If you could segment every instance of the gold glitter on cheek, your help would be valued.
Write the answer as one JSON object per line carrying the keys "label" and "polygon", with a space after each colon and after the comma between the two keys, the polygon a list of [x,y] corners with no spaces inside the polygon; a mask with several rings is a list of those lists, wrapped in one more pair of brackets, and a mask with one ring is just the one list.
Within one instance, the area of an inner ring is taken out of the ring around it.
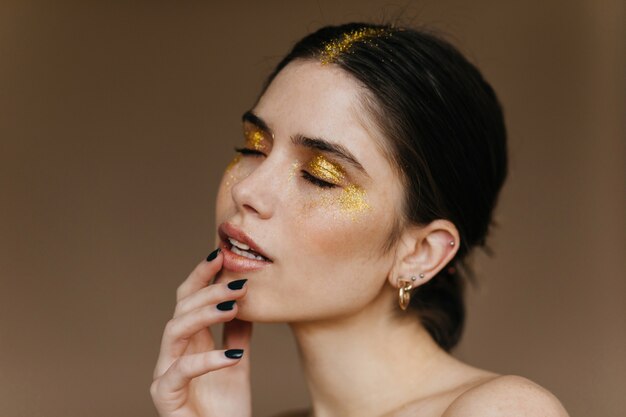
{"label": "gold glitter on cheek", "polygon": [[349,218],[353,221],[357,221],[362,219],[364,214],[372,209],[367,200],[367,193],[360,187],[354,184],[350,184],[336,193],[323,190],[319,190],[316,199],[307,205],[308,209],[315,207],[321,208],[328,211],[332,215],[333,219],[338,220]]}
{"label": "gold glitter on cheek", "polygon": [[288,181],[291,182],[296,175],[298,170],[299,170],[301,165],[299,161],[297,160],[296,159],[291,165],[288,178]]}
{"label": "gold glitter on cheek", "polygon": [[352,220],[355,220],[357,214],[368,211],[371,208],[367,202],[366,193],[361,187],[354,185],[349,185],[344,189],[339,197],[339,201],[342,211],[351,215]]}
{"label": "gold glitter on cheek", "polygon": [[238,183],[249,176],[254,169],[254,166],[250,165],[247,160],[243,158],[241,154],[235,156],[233,160],[229,163],[224,172],[222,180],[226,187],[231,187]]}
{"label": "gold glitter on cheek", "polygon": [[241,154],[237,154],[226,167],[225,172],[228,172],[233,169],[235,165],[236,165],[240,162],[241,158]]}
{"label": "gold glitter on cheek", "polygon": [[[314,201],[311,201],[312,205],[330,210],[333,214],[333,218],[337,219],[343,218],[347,215],[353,221],[360,219],[362,214],[370,210],[366,192],[359,186],[348,182],[345,170],[339,165],[332,162],[322,155],[317,155],[305,165],[312,175],[321,180],[339,186],[332,188],[317,189],[317,196]],[[298,167],[295,163],[290,178]]]}
{"label": "gold glitter on cheek", "polygon": [[241,160],[241,154],[237,154],[231,161],[227,166],[224,173],[225,180],[224,181],[224,185],[227,187],[231,187],[237,180],[236,176],[232,172],[237,166]]}
{"label": "gold glitter on cheek", "polygon": [[322,180],[338,185],[345,179],[345,172],[343,168],[333,163],[321,155],[316,155],[310,162],[308,166],[312,174]]}

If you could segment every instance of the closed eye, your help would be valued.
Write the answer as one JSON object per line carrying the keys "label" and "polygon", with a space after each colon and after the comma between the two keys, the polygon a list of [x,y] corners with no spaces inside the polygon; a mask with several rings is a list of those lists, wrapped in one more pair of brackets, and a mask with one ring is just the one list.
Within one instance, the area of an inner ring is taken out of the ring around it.
{"label": "closed eye", "polygon": [[244,148],[235,148],[235,151],[243,156],[254,156],[258,157],[259,156],[264,156],[266,155],[262,152],[254,149]]}
{"label": "closed eye", "polygon": [[337,185],[322,180],[312,175],[306,171],[302,171],[302,178],[303,178],[307,181],[321,188],[333,188],[337,187]]}
{"label": "closed eye", "polygon": [[[302,171],[301,177],[307,181],[318,187],[323,188],[334,188],[338,185],[327,182],[316,177],[312,175],[306,171]],[[235,151],[243,156],[249,156],[256,157],[267,156],[262,152],[254,149],[246,148],[235,148]]]}

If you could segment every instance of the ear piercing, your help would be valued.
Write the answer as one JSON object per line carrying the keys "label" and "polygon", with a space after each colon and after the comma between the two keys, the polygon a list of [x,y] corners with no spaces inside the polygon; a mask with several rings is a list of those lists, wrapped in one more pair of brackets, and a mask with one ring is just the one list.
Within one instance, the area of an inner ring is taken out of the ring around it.
{"label": "ear piercing", "polygon": [[[410,295],[411,297],[410,291],[413,287],[411,281],[403,280],[405,279],[400,279],[399,282],[400,286],[398,295],[399,299],[399,305],[402,310],[406,310],[409,304],[410,300]],[[412,280],[415,277],[411,277]]]}
{"label": "ear piercing", "polygon": [[[398,296],[399,296],[399,305],[402,310],[406,310],[409,304],[411,295],[410,292],[413,288],[412,282],[416,282],[417,278],[416,276],[411,276],[410,281],[402,278],[398,280],[399,284],[400,284]],[[419,273],[418,276],[421,280],[425,277],[425,273]]]}
{"label": "ear piercing", "polygon": [[[408,280],[401,278],[398,280],[399,286],[399,291],[398,296],[400,308],[403,310],[406,310],[410,302],[411,293],[410,292],[413,288],[413,282],[417,281],[418,276],[420,280],[425,278],[425,274],[421,272],[416,276],[414,275],[410,276],[410,280]],[[449,246],[454,247],[456,242],[453,240],[449,242]],[[448,269],[449,273],[453,273]]]}
{"label": "ear piercing", "polygon": [[[426,276],[422,273],[420,273],[419,276],[420,279],[422,279]],[[417,277],[415,276],[411,276],[411,281],[416,281]]]}

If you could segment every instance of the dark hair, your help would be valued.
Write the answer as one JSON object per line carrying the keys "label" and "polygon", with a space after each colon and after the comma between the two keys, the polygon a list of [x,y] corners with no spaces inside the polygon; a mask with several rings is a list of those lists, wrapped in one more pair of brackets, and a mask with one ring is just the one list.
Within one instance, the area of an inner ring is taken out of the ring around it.
{"label": "dark hair", "polygon": [[385,148],[400,174],[406,190],[400,220],[395,230],[391,231],[390,243],[394,242],[403,224],[427,224],[436,219],[447,219],[456,226],[460,235],[460,245],[453,261],[427,283],[419,287],[412,298],[410,306],[416,309],[423,325],[438,344],[448,352],[459,342],[464,323],[464,278],[460,273],[471,276],[470,269],[462,262],[473,247],[484,245],[499,192],[507,174],[506,132],[501,107],[493,90],[474,65],[467,61],[451,44],[427,31],[363,23],[324,27],[300,40],[277,66],[266,82],[264,90],[285,66],[296,59],[315,59],[338,66],[350,74],[365,87],[364,103],[386,138]]}

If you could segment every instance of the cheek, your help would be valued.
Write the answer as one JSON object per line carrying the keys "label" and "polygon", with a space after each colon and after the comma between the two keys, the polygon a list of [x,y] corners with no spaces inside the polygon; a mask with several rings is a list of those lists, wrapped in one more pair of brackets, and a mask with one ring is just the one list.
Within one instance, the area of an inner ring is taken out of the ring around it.
{"label": "cheek", "polygon": [[372,201],[368,211],[352,219],[352,213],[345,213],[340,206],[330,206],[313,203],[303,209],[304,215],[295,221],[292,230],[297,230],[297,239],[291,239],[292,247],[297,249],[298,256],[291,257],[288,267],[283,271],[285,284],[275,290],[281,300],[288,298],[289,294],[307,294],[306,301],[299,297],[297,305],[289,306],[289,312],[307,317],[325,318],[359,311],[377,297],[385,283],[392,263],[391,258],[382,252],[392,221],[389,214],[381,210],[376,210]]}
{"label": "cheek", "polygon": [[223,174],[218,190],[216,202],[216,213],[218,220],[227,217],[224,215],[233,209],[234,205],[231,195],[231,190],[233,186],[247,177],[252,172],[254,168],[250,162],[243,160],[242,156],[238,154],[233,159],[227,166]]}
{"label": "cheek", "polygon": [[248,176],[252,172],[253,168],[251,163],[249,159],[247,160],[242,157],[242,155],[238,154],[233,159],[227,166],[224,172],[221,183],[220,188],[225,188],[230,189],[234,185]]}
{"label": "cheek", "polygon": [[238,154],[229,162],[222,176],[218,192],[218,201],[220,201],[220,195],[227,191],[229,192],[233,185],[237,182],[240,175],[239,171],[239,167],[241,160],[241,155]]}
{"label": "cheek", "polygon": [[378,214],[372,205],[367,192],[360,187],[352,184],[342,188],[326,189],[311,187],[305,206],[312,215],[323,217],[325,222],[331,222],[340,224],[344,227],[350,228],[367,225],[372,218],[378,217]]}
{"label": "cheek", "polygon": [[295,229],[302,231],[303,240],[302,247],[308,248],[312,255],[319,255],[329,259],[356,261],[363,263],[380,256],[379,251],[385,241],[391,220],[389,215],[377,207],[364,190],[357,186],[352,185],[341,189],[330,190],[313,189],[300,205],[302,214],[296,218]]}

